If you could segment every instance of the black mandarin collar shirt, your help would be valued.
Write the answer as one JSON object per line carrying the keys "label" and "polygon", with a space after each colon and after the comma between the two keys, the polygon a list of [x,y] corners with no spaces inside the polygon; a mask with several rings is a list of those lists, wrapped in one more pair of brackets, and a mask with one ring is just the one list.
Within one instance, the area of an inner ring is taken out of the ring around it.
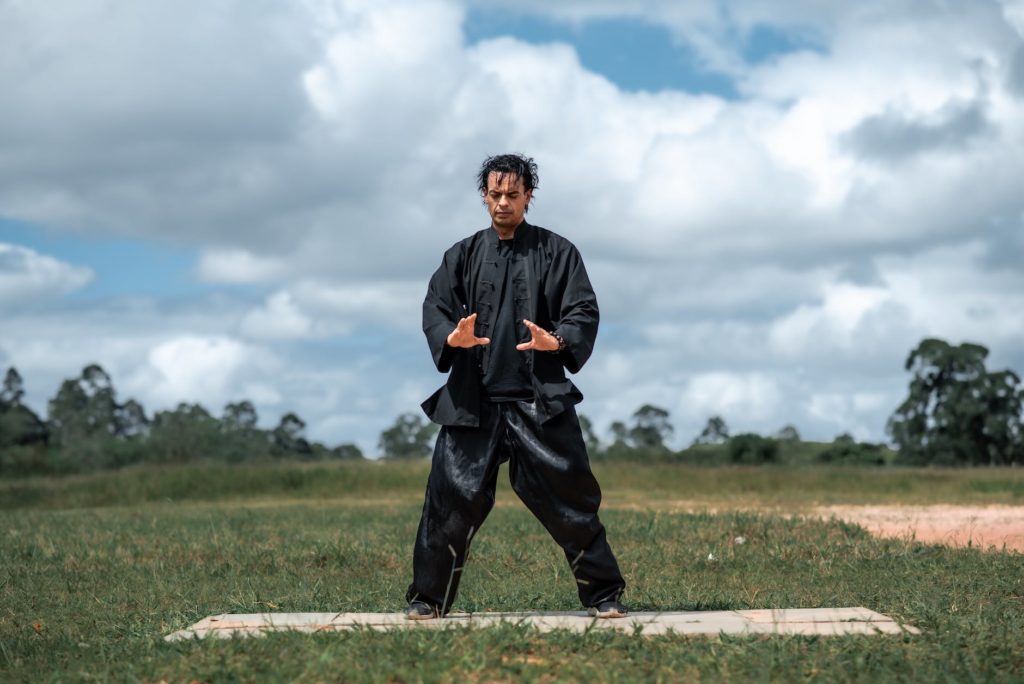
{"label": "black mandarin collar shirt", "polygon": [[[540,419],[545,421],[582,400],[582,395],[564,372],[577,373],[591,356],[600,319],[597,301],[578,250],[570,241],[554,232],[523,222],[515,231],[508,272],[516,321],[527,318],[545,329],[558,333],[567,345],[560,353],[523,351]],[[476,336],[490,337],[498,302],[498,234],[490,226],[453,245],[444,255],[441,264],[431,278],[423,306],[423,328],[434,362],[440,372],[450,372],[446,383],[422,404],[429,419],[443,425],[478,426],[482,397],[482,375],[490,359],[488,345],[465,349],[448,347],[446,339],[461,318],[477,312]]]}

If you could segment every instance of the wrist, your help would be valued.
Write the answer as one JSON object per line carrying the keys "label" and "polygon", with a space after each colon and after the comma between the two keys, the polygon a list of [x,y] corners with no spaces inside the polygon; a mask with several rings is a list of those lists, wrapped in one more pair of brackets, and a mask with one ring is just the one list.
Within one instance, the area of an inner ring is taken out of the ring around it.
{"label": "wrist", "polygon": [[556,332],[552,331],[548,333],[556,340],[558,347],[549,351],[552,353],[557,353],[563,351],[567,346],[564,338]]}

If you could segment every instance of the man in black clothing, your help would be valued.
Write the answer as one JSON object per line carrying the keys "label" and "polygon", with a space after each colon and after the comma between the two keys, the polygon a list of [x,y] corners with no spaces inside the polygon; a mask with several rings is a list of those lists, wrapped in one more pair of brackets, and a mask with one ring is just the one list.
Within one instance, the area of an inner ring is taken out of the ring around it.
{"label": "man in black clothing", "polygon": [[470,543],[493,506],[498,467],[507,460],[513,489],[565,551],[584,607],[598,617],[620,617],[628,612],[619,600],[625,585],[597,513],[602,493],[591,471],[575,407],[583,397],[563,371],[577,372],[591,355],[598,327],[598,306],[579,252],[567,239],[523,220],[538,179],[534,160],[516,154],[485,159],[477,181],[491,219],[491,225],[449,248],[430,282],[423,308],[423,328],[438,371],[450,372],[447,383],[422,404],[427,415],[442,426],[435,446],[422,515],[414,548],[414,577],[406,595],[409,619],[427,619],[448,613],[454,601]]}

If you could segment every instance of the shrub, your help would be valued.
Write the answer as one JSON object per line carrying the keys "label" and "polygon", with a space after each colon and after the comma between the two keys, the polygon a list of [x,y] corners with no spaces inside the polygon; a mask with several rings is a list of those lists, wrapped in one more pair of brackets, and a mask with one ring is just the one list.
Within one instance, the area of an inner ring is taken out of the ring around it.
{"label": "shrub", "polygon": [[836,437],[832,444],[818,455],[821,462],[848,465],[870,465],[874,466],[885,465],[884,445],[869,443],[859,443],[850,435],[845,433]]}
{"label": "shrub", "polygon": [[776,462],[778,458],[778,444],[776,440],[753,433],[743,433],[730,438],[728,444],[729,459],[734,463],[759,464]]}

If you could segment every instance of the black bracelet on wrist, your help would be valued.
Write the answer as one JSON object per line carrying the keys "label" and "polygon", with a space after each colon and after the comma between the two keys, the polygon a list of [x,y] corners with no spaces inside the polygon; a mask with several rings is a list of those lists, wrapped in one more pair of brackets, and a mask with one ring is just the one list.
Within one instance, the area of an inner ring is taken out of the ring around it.
{"label": "black bracelet on wrist", "polygon": [[558,353],[562,351],[566,348],[566,343],[563,337],[557,333],[553,331],[549,332],[558,342],[558,348],[549,353]]}

